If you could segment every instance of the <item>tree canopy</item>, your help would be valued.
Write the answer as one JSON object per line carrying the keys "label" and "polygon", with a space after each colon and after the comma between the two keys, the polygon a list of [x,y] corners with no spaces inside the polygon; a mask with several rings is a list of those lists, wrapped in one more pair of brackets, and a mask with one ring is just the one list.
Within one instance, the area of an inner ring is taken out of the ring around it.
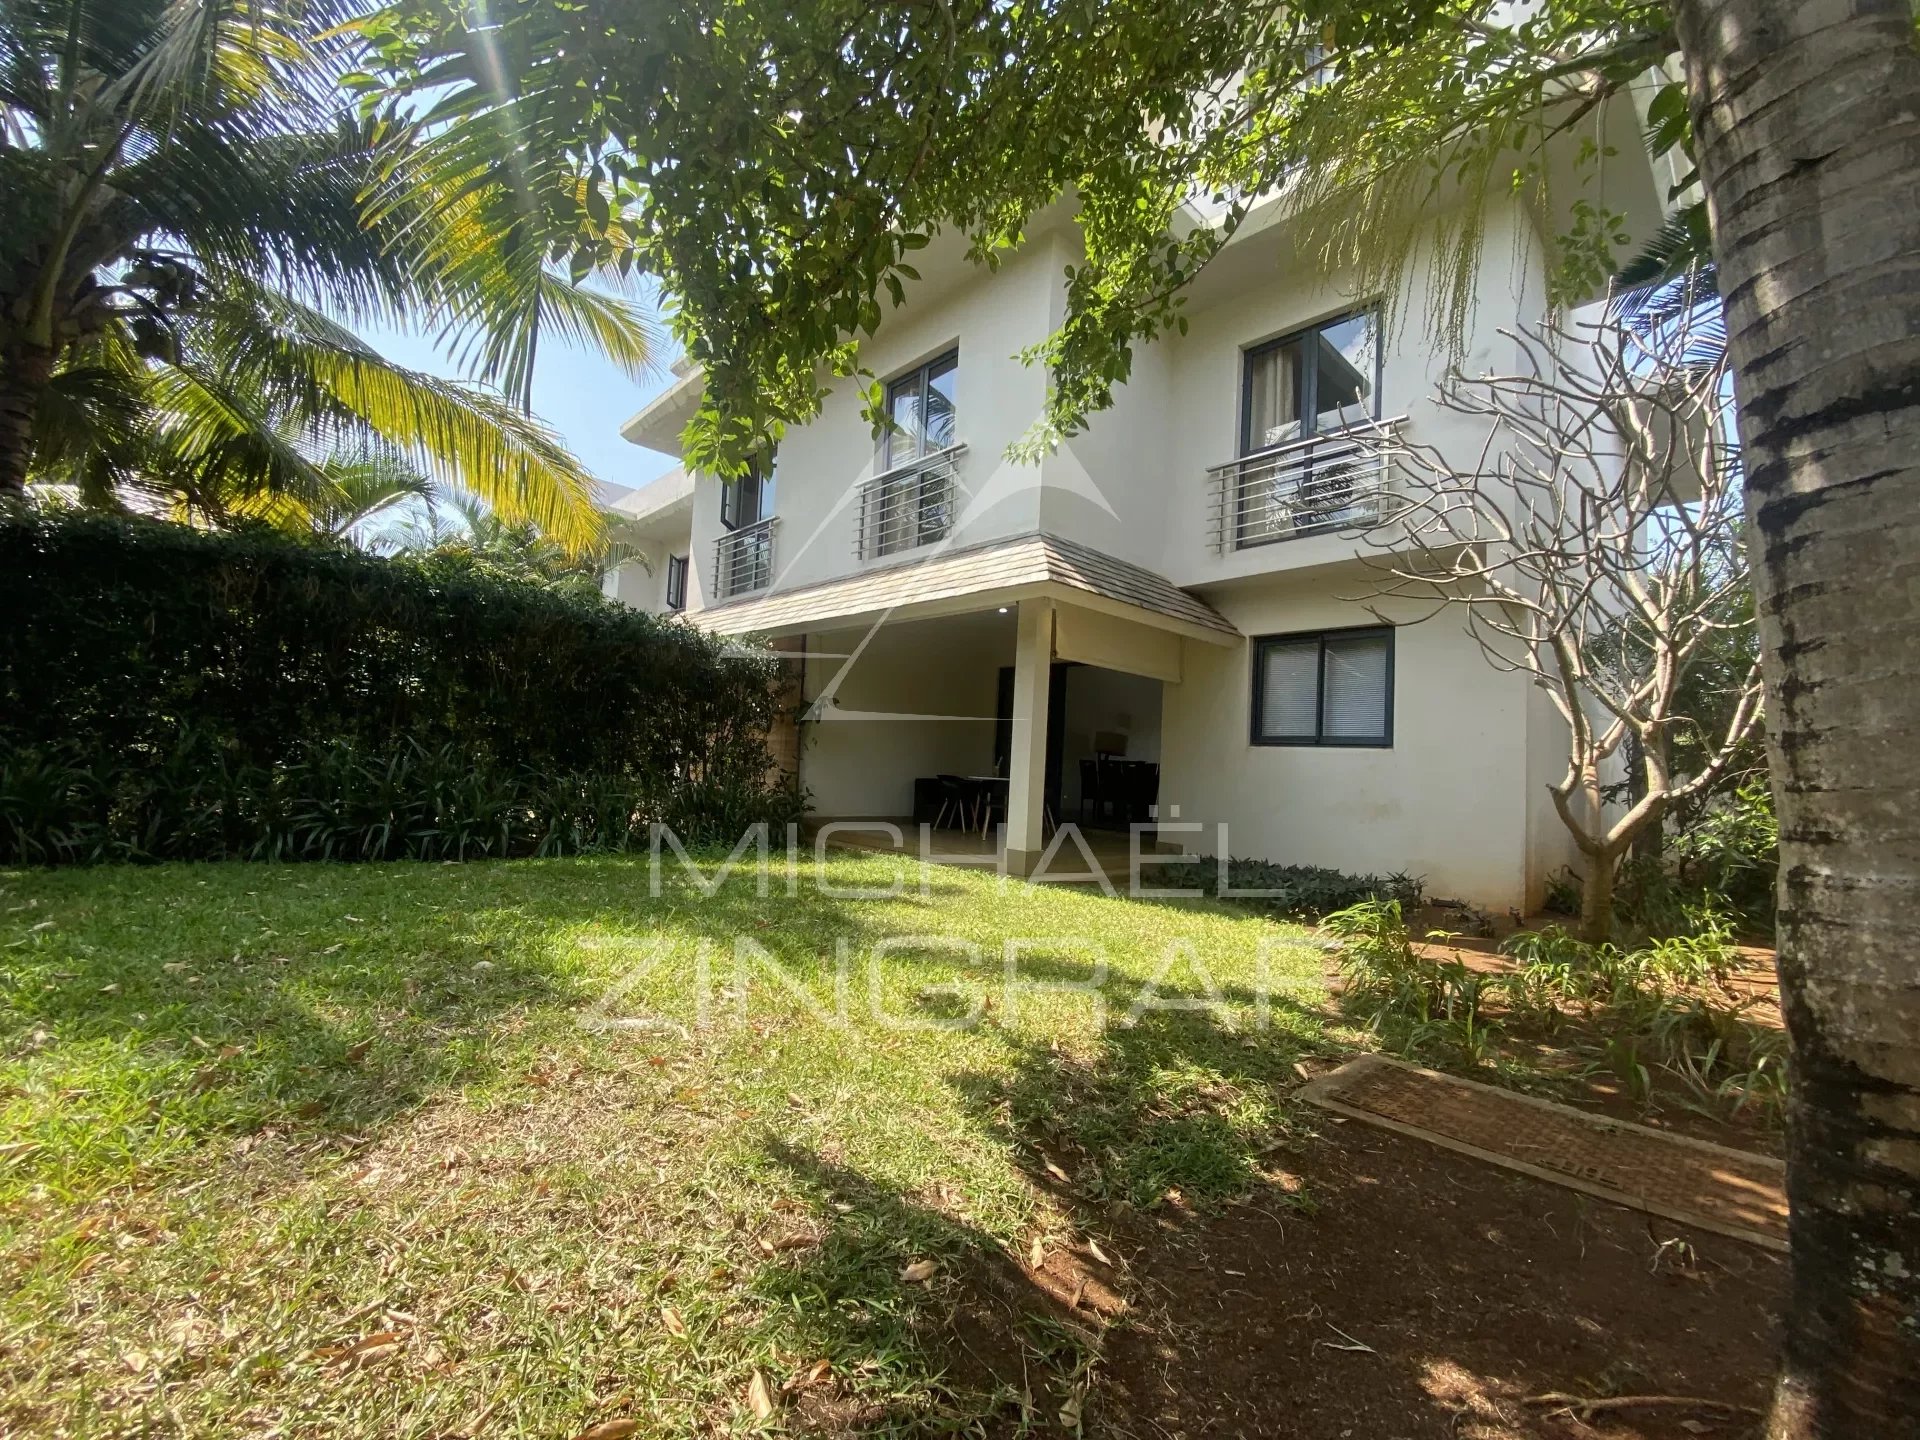
{"label": "tree canopy", "polygon": [[[639,265],[663,278],[686,351],[706,369],[705,402],[687,434],[690,462],[726,472],[817,407],[825,381],[861,372],[860,345],[916,276],[915,255],[938,231],[962,232],[972,258],[992,265],[1042,208],[1071,197],[1088,252],[1070,274],[1065,322],[1030,359],[1047,364],[1052,386],[1041,444],[1079,429],[1129,371],[1131,347],[1180,324],[1181,287],[1217,254],[1260,196],[1290,184],[1305,246],[1365,284],[1391,291],[1416,239],[1404,217],[1445,186],[1466,191],[1444,238],[1437,331],[1458,334],[1479,245],[1476,197],[1546,188],[1545,140],[1571,131],[1674,51],[1666,8],[1648,0],[1548,0],[1519,12],[1489,0],[1313,0],[1281,8],[1245,0],[963,0],[935,5],[814,0],[775,8],[728,1],[591,0],[570,6],[516,0],[475,11],[447,0],[404,0],[367,24],[382,84],[434,99],[417,163],[437,177],[473,176],[498,206],[535,207],[578,264]],[[1555,280],[1567,294],[1591,289],[1628,259],[1615,214],[1574,195]],[[1660,148],[1686,143],[1684,98],[1674,81],[1653,101]],[[1608,157],[1591,142],[1579,159],[1591,171]]]}
{"label": "tree canopy", "polygon": [[[460,177],[441,172],[437,190],[404,165],[418,126],[397,98],[355,109],[339,88],[364,49],[350,23],[366,11],[352,1],[164,4],[162,0],[0,0],[0,178],[12,208],[0,231],[0,494],[29,479],[64,483],[97,501],[134,488],[202,513],[206,498],[327,508],[337,502],[323,457],[381,448],[574,546],[590,543],[601,529],[590,474],[524,406],[539,338],[556,333],[585,340],[631,371],[649,363],[651,317],[630,299],[589,289],[552,268],[534,216],[482,212]],[[363,322],[420,326],[463,343],[475,385],[449,381],[391,363],[350,328]]]}

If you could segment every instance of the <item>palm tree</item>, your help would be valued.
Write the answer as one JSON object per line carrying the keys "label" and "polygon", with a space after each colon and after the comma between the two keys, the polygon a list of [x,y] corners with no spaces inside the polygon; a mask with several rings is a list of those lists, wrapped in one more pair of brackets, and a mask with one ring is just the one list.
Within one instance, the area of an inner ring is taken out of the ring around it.
{"label": "palm tree", "polygon": [[[339,85],[355,58],[354,13],[336,0],[0,0],[0,181],[10,212],[0,231],[0,497],[37,477],[71,484],[98,500],[130,485],[324,501],[325,484],[310,455],[365,451],[376,439],[441,484],[467,488],[508,520],[536,525],[563,547],[591,546],[602,528],[589,473],[524,407],[538,338],[551,331],[591,343],[633,374],[648,367],[655,331],[637,303],[560,278],[548,268],[539,207],[483,216],[456,195],[397,185],[412,123],[390,107],[353,105]],[[475,384],[455,383],[389,363],[350,328],[365,321],[428,325],[465,345]]]}
{"label": "palm tree", "polygon": [[383,530],[361,533],[371,548],[397,554],[458,556],[491,571],[505,573],[565,593],[582,596],[599,596],[603,577],[611,569],[630,562],[646,563],[643,551],[622,533],[622,517],[610,515],[601,540],[588,551],[567,551],[530,525],[508,521],[471,496],[452,495],[436,498]]}
{"label": "palm tree", "polygon": [[412,505],[431,515],[443,497],[441,491],[403,456],[383,447],[357,453],[337,452],[307,462],[309,471],[299,489],[263,489],[233,482],[231,471],[202,482],[185,482],[158,497],[178,520],[223,528],[242,521],[263,522],[294,535],[336,542],[355,542],[402,507]]}
{"label": "palm tree", "polygon": [[1672,0],[1735,375],[1768,699],[1768,740],[1780,833],[1779,966],[1793,1068],[1786,1146],[1793,1271],[1783,1371],[1767,1433],[1774,1437],[1911,1435],[1920,1404],[1920,1233],[1913,1214],[1920,1181],[1920,983],[1912,925],[1920,883],[1920,750],[1911,731],[1920,685],[1920,251],[1920,64],[1910,0],[1854,0],[1830,7],[1797,0]]}

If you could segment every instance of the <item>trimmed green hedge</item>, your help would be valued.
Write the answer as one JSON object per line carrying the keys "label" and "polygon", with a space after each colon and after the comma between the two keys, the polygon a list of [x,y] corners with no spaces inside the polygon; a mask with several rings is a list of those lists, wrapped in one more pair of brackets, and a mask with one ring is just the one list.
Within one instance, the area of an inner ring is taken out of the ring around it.
{"label": "trimmed green hedge", "polygon": [[526,853],[625,844],[654,817],[696,832],[794,813],[794,798],[768,789],[764,735],[778,703],[774,660],[741,652],[688,626],[486,572],[461,559],[387,560],[262,534],[214,535],[162,522],[80,515],[10,518],[0,534],[0,860],[52,861],[159,856],[374,856]]}

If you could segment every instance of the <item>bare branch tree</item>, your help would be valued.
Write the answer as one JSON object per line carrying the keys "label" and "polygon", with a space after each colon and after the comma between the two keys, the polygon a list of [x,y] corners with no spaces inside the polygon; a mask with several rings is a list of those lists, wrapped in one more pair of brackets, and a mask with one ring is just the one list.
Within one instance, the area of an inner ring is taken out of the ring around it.
{"label": "bare branch tree", "polygon": [[[1510,335],[1520,354],[1515,374],[1448,377],[1437,396],[1441,408],[1485,425],[1485,440],[1465,467],[1430,446],[1377,438],[1367,442],[1394,470],[1379,525],[1368,536],[1378,596],[1413,597],[1465,611],[1468,630],[1497,669],[1526,674],[1551,697],[1569,731],[1567,771],[1550,789],[1555,806],[1585,858],[1582,934],[1597,943],[1609,934],[1614,875],[1620,857],[1669,806],[1712,785],[1758,720],[1762,684],[1757,660],[1743,679],[1726,723],[1710,735],[1675,707],[1681,684],[1718,633],[1752,625],[1739,460],[1728,426],[1725,349],[1700,332],[1718,322],[1696,313],[1644,331],[1616,320],[1553,323]],[[1688,776],[1671,773],[1672,739],[1686,727],[1708,759]],[[1623,806],[1605,804],[1607,775],[1632,763],[1631,800]]]}

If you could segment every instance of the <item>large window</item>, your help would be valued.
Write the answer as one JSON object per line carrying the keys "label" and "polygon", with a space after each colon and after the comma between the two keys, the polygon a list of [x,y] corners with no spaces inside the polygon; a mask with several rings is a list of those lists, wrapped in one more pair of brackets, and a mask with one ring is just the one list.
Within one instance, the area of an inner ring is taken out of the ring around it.
{"label": "large window", "polygon": [[958,361],[957,348],[890,382],[887,388],[887,417],[890,423],[883,442],[882,471],[895,469],[952,446],[957,438],[955,401]]}
{"label": "large window", "polygon": [[1341,317],[1248,350],[1245,355],[1240,455],[1247,455],[1380,417],[1378,373],[1379,357],[1377,313],[1370,310]]}
{"label": "large window", "polygon": [[678,611],[685,609],[689,557],[681,555],[668,556],[666,571],[666,605],[669,610]]}
{"label": "large window", "polygon": [[886,556],[933,543],[945,537],[952,528],[956,455],[948,453],[958,445],[955,404],[958,353],[955,349],[891,381],[887,387],[887,425],[879,458],[879,476],[862,494],[860,555]]}
{"label": "large window", "polygon": [[1259,745],[1390,746],[1392,742],[1393,676],[1393,632],[1390,626],[1262,637],[1255,640],[1252,685],[1252,743]]}
{"label": "large window", "polygon": [[723,526],[729,530],[740,529],[757,523],[773,515],[777,459],[773,457],[761,457],[751,462],[745,473],[735,480],[723,484],[721,492],[721,518]]}

